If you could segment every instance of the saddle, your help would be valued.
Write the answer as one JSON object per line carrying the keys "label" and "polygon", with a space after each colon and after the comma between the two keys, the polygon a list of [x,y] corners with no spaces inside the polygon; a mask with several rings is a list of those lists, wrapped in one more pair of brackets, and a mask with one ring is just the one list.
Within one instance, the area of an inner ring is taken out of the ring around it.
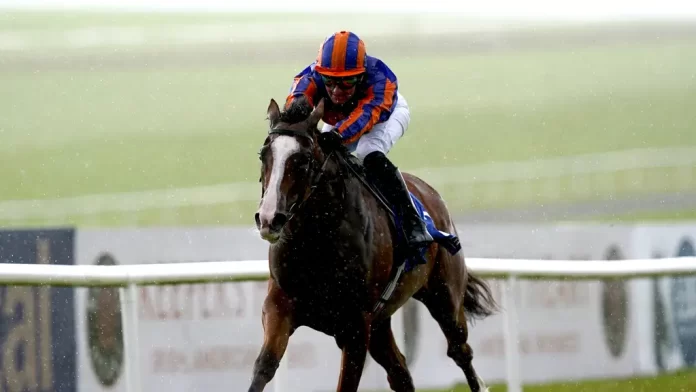
{"label": "saddle", "polygon": [[[339,149],[334,151],[337,157],[368,190],[388,213],[391,225],[396,229],[397,237],[394,242],[394,267],[390,275],[389,283],[380,297],[380,301],[376,305],[372,312],[378,313],[390,298],[403,273],[412,270],[416,265],[426,263],[425,255],[427,248],[424,247],[415,251],[407,246],[405,242],[405,234],[400,218],[389,204],[386,197],[380,192],[379,188],[369,180],[364,167],[357,158],[344,149]],[[457,236],[452,234],[441,231],[436,228],[434,222],[419,199],[409,191],[411,197],[421,218],[426,224],[426,228],[436,243],[443,246],[452,256],[461,250],[461,244]]]}

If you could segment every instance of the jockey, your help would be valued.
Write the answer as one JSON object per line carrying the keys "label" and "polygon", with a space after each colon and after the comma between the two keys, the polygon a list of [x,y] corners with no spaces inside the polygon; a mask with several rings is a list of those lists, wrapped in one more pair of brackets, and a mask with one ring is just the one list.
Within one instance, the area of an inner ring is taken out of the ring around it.
{"label": "jockey", "polygon": [[364,42],[352,32],[341,31],[327,37],[321,45],[316,60],[296,76],[285,105],[287,109],[293,100],[304,95],[313,107],[322,98],[329,98],[324,100],[324,125],[318,140],[322,148],[335,148],[342,145],[355,154],[362,163],[374,183],[396,209],[396,213],[402,218],[408,244],[416,248],[429,245],[433,240],[415,207],[399,170],[386,156],[398,139],[403,136],[410,122],[409,106],[398,90],[397,78],[387,65],[377,58],[367,55]]}

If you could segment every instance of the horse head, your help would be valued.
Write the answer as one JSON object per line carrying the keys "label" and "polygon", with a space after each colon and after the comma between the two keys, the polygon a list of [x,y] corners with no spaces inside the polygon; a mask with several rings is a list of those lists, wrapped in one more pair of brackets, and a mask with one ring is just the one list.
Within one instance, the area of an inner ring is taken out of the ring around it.
{"label": "horse head", "polygon": [[256,226],[262,238],[273,244],[279,240],[283,229],[294,213],[310,195],[314,184],[322,170],[325,157],[317,142],[319,131],[317,126],[323,115],[324,104],[322,99],[314,108],[303,96],[294,100],[291,106],[281,112],[275,100],[271,99],[267,112],[270,127],[268,134],[260,151],[262,195],[258,210],[255,215]]}

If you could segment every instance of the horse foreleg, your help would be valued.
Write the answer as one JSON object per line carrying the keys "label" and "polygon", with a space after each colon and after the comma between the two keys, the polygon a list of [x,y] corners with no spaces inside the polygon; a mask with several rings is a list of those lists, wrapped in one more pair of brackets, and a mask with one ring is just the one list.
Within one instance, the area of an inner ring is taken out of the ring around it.
{"label": "horse foreleg", "polygon": [[349,324],[338,340],[339,345],[342,350],[342,357],[341,368],[337,392],[357,392],[365,363],[370,339],[371,323],[365,314],[360,322]]}
{"label": "horse foreleg", "polygon": [[249,392],[259,392],[263,391],[266,385],[272,380],[288,345],[290,335],[293,333],[292,316],[292,303],[285,293],[272,281],[270,289],[263,305],[263,310],[262,323],[264,331],[264,340],[261,351],[255,362],[253,370],[253,377]]}

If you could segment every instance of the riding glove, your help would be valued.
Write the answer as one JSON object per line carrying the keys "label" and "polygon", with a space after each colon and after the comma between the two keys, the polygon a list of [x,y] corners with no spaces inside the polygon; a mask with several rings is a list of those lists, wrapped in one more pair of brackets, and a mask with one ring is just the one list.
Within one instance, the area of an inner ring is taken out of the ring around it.
{"label": "riding glove", "polygon": [[318,142],[321,148],[326,151],[330,152],[342,147],[342,137],[336,130],[332,130],[327,132],[322,132],[318,137]]}

